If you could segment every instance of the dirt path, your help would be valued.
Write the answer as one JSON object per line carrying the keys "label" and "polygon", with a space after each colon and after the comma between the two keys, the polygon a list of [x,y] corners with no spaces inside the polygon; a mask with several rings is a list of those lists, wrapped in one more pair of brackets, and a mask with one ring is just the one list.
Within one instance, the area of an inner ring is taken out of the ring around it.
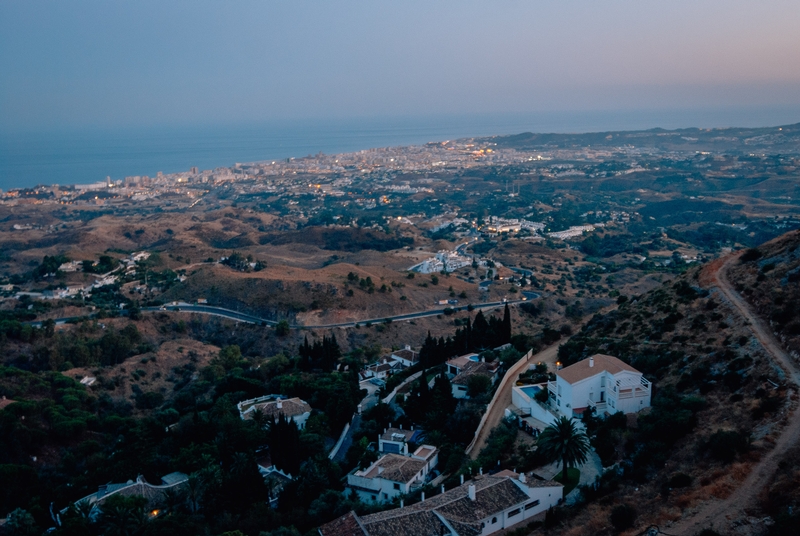
{"label": "dirt path", "polygon": [[[500,391],[497,393],[495,402],[488,414],[477,438],[468,453],[471,458],[475,459],[485,445],[488,438],[492,430],[499,425],[505,414],[505,410],[511,403],[511,398],[512,388],[516,382],[516,378],[511,379],[513,380],[500,387]],[[554,363],[558,352],[559,342],[534,355],[525,362],[518,362],[512,370],[514,374],[518,375],[522,370],[526,369],[528,364],[533,363],[544,362],[550,364]]]}
{"label": "dirt path", "polygon": [[[725,499],[709,501],[700,507],[699,511],[690,517],[681,520],[667,530],[670,534],[693,535],[706,528],[712,528],[718,530],[728,530],[731,521],[745,516],[745,510],[753,506],[764,486],[777,471],[779,462],[789,449],[800,441],[800,418],[796,409],[788,415],[788,422],[771,451],[766,454],[734,492]],[[723,262],[716,264],[712,282],[747,321],[753,333],[773,359],[786,371],[787,379],[796,385],[800,385],[800,369],[787,354],[772,334],[772,330],[750,310],[749,305],[731,286],[726,275],[727,267],[738,260],[739,255],[732,255]]]}

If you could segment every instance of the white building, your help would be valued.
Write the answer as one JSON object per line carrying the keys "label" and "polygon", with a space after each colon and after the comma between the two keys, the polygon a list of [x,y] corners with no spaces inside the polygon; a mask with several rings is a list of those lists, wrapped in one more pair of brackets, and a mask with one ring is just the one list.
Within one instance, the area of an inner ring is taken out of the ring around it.
{"label": "white building", "polygon": [[557,482],[539,480],[524,474],[517,474],[507,470],[491,476],[487,475],[476,476],[473,480],[429,498],[422,497],[422,501],[412,505],[365,516],[360,516],[351,512],[319,528],[320,536],[359,536],[380,535],[405,536],[485,536],[541,518],[546,511],[559,503],[563,496],[563,485]]}
{"label": "white building", "polygon": [[298,398],[293,398],[285,399],[276,395],[265,396],[240,402],[236,405],[243,420],[252,419],[256,412],[260,412],[265,415],[268,421],[275,421],[279,415],[283,415],[286,419],[290,419],[294,421],[299,429],[303,429],[311,413],[311,408],[308,403]]}
{"label": "white building", "polygon": [[363,503],[389,501],[401,495],[407,494],[424,485],[427,476],[438,463],[438,449],[429,445],[421,445],[411,456],[391,453],[384,455],[366,469],[356,471],[347,476],[347,487],[355,492]]}
{"label": "white building", "polygon": [[446,362],[446,369],[448,376],[451,380],[452,393],[455,398],[468,398],[468,386],[470,377],[477,375],[487,376],[493,386],[496,382],[498,378],[499,361],[495,361],[487,363],[476,354],[472,353],[454,358]]}
{"label": "white building", "polygon": [[434,273],[443,271],[452,272],[464,267],[472,265],[472,258],[461,255],[455,251],[440,250],[435,256],[409,268],[409,270],[421,273]]}
{"label": "white building", "polygon": [[[597,354],[556,372],[556,381],[545,384],[512,387],[512,404],[521,411],[523,415],[528,415],[546,424],[554,422],[558,416],[563,416],[580,418],[587,408],[594,408],[598,415],[621,412],[626,413],[635,413],[651,405],[652,384],[639,371],[616,357],[601,354]],[[537,392],[547,390],[549,395],[548,402],[542,404],[536,400]]]}
{"label": "white building", "polygon": [[572,226],[566,230],[548,233],[548,236],[559,239],[564,240],[577,237],[582,236],[584,232],[590,232],[594,230],[594,226],[590,225],[585,225],[581,226]]}
{"label": "white building", "polygon": [[422,439],[422,434],[421,430],[407,429],[389,427],[379,438],[379,452],[383,454],[388,453],[402,454],[408,456],[408,443],[420,443]]}
{"label": "white building", "polygon": [[418,363],[419,359],[419,353],[412,350],[410,345],[405,345],[404,349],[391,352],[391,357],[398,361],[406,368],[413,366]]}

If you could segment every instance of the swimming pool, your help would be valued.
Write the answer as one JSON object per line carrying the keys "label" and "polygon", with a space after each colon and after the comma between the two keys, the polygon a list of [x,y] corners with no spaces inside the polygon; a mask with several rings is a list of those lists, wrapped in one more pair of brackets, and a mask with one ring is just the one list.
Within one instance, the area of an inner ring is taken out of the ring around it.
{"label": "swimming pool", "polygon": [[530,386],[520,387],[520,390],[526,394],[529,398],[534,399],[535,395],[543,389],[538,385],[528,385]]}

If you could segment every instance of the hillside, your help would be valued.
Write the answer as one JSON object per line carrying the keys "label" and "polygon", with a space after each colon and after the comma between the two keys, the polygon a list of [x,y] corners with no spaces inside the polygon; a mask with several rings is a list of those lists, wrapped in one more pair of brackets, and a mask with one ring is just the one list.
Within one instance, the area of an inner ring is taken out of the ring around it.
{"label": "hillside", "polygon": [[800,353],[800,308],[797,304],[800,299],[800,241],[800,232],[794,231],[753,249],[747,251],[740,257],[741,262],[731,268],[729,277],[735,282],[736,289],[745,297],[755,311],[774,328],[775,333],[779,335],[787,350],[797,359]]}
{"label": "hillside", "polygon": [[[605,466],[617,469],[606,473],[595,490],[584,490],[584,508],[568,509],[560,530],[565,534],[615,534],[620,532],[611,525],[609,512],[618,507],[634,512],[632,527],[624,534],[636,534],[653,522],[669,533],[669,528],[705,505],[730,496],[758,463],[772,449],[785,424],[789,407],[794,404],[793,387],[748,327],[738,310],[732,307],[715,283],[715,272],[722,264],[718,262],[695,268],[659,288],[624,303],[616,311],[594,317],[582,330],[559,349],[559,357],[565,365],[595,353],[614,354],[644,372],[655,385],[653,408],[630,423],[590,423],[592,441]],[[767,534],[783,508],[792,501],[783,492],[796,486],[796,472],[780,473],[763,503],[737,515],[731,522],[745,527],[736,534]],[[776,257],[781,246],[768,245],[764,250],[764,258]],[[742,270],[733,269],[728,277],[743,289],[747,283],[736,280]],[[762,277],[763,295],[772,288]],[[796,240],[796,233],[774,242]],[[763,522],[767,514],[775,516]]]}
{"label": "hillside", "polygon": [[525,133],[514,135],[488,138],[501,147],[510,147],[519,149],[583,147],[587,146],[617,148],[626,144],[642,147],[651,147],[674,151],[698,150],[729,151],[741,151],[750,152],[753,147],[766,148],[788,152],[796,152],[800,146],[800,123],[780,127],[758,128],[714,128],[710,129],[692,128],[669,130],[657,128],[643,131],[548,134]]}

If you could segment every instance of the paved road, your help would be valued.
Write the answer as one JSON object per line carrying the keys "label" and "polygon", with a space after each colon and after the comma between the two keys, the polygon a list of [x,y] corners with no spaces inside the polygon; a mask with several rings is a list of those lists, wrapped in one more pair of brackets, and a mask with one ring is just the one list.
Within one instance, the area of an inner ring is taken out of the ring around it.
{"label": "paved road", "polygon": [[[332,460],[339,462],[345,461],[347,452],[352,445],[354,433],[360,429],[362,417],[357,411],[351,420],[350,426],[338,450]],[[364,399],[360,402],[362,413],[376,405],[378,401],[377,394],[380,388],[368,381],[363,381],[359,384],[362,389],[366,389],[368,393]]]}
{"label": "paved road", "polygon": [[[276,325],[277,321],[264,319],[256,316],[219,307],[184,303],[179,303],[156,307],[146,307],[141,310],[145,312],[150,312],[163,310],[206,314],[223,317],[244,322],[272,326]],[[369,323],[380,323],[387,320],[396,321],[402,321],[444,314],[446,309],[443,308],[383,317],[346,322],[316,325],[305,325],[297,324],[289,326],[298,329],[321,329],[341,327],[353,327],[357,324],[362,325]],[[511,305],[523,302],[527,299],[489,302],[460,306],[448,307],[453,311],[466,311],[471,306],[474,310],[500,307],[507,303]]]}
{"label": "paved road", "polygon": [[[157,307],[145,307],[140,310],[144,312],[152,312],[163,311],[195,313],[221,317],[243,322],[268,326],[277,326],[278,321],[265,319],[257,316],[220,307],[193,304],[182,302],[172,302],[166,305]],[[338,323],[315,325],[294,324],[289,326],[294,329],[323,329],[340,327],[345,328],[371,323],[375,324],[385,322],[386,320],[397,321],[411,320],[419,318],[444,314],[446,309],[435,309],[390,316]],[[448,307],[453,311],[464,311],[471,307],[475,310],[500,307],[506,304],[512,305],[524,302],[529,298],[515,300],[499,301]],[[94,313],[80,317],[68,317],[55,319],[56,324],[60,325],[72,321],[94,317]],[[26,322],[35,327],[41,327],[42,321]]]}
{"label": "paved road", "polygon": [[[721,530],[725,533],[731,528],[731,522],[746,516],[745,509],[755,506],[764,487],[779,469],[779,463],[788,450],[800,442],[800,416],[795,408],[788,417],[788,423],[778,437],[773,449],[763,457],[731,495],[722,500],[716,499],[709,500],[692,516],[681,520],[667,530],[675,534],[695,534],[706,528]],[[735,307],[748,322],[752,331],[770,356],[786,371],[788,380],[800,386],[800,369],[784,350],[773,334],[772,330],[750,309],[749,305],[732,287],[726,276],[727,267],[739,259],[739,254],[734,254],[721,263],[714,276],[716,285],[731,305]]]}

